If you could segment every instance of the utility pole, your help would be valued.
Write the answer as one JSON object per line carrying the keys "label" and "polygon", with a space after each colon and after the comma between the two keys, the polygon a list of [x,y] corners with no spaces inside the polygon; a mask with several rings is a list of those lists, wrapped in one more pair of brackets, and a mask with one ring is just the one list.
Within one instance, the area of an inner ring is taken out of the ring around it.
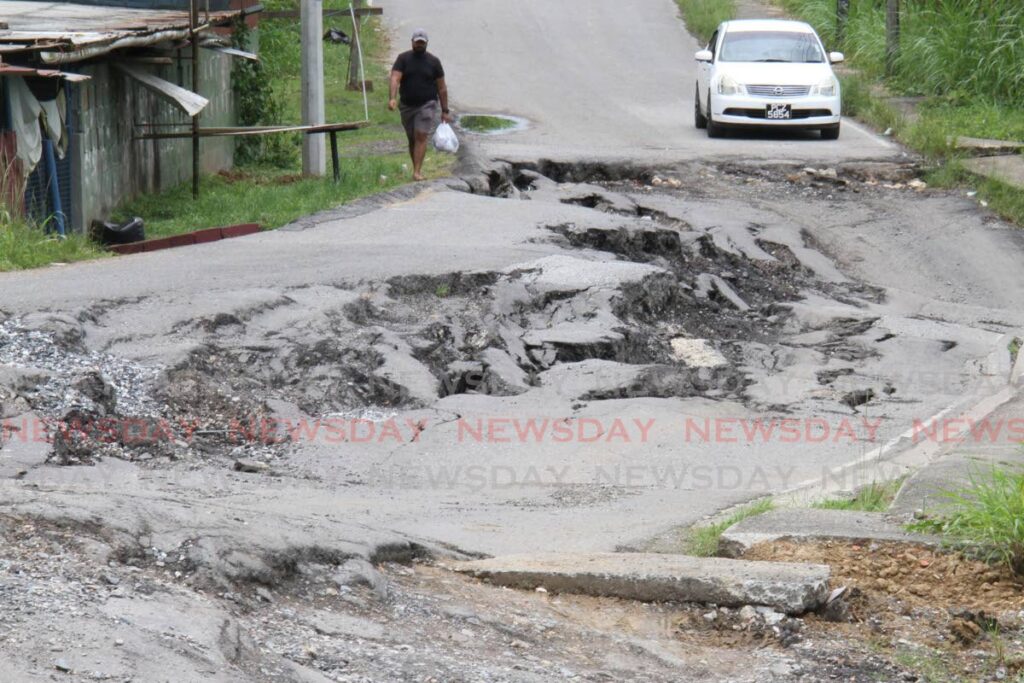
{"label": "utility pole", "polygon": [[[325,114],[323,54],[322,38],[323,12],[322,0],[301,0],[300,14],[301,34],[301,71],[302,125],[321,125],[325,123]],[[303,136],[302,157],[303,175],[323,176],[326,170],[326,153],[323,135],[317,134]]]}
{"label": "utility pole", "polygon": [[896,60],[899,54],[900,48],[900,0],[887,0],[886,23],[886,58],[885,62],[886,70],[886,74],[892,76],[895,72]]}
{"label": "utility pole", "polygon": [[[199,55],[201,51],[198,45],[198,35],[196,30],[198,22],[198,9],[197,0],[190,0],[189,35],[191,46],[191,87],[193,92],[199,93]],[[199,129],[199,113],[192,117],[191,125],[192,135],[192,191],[193,199],[197,200],[199,195],[200,150]]]}

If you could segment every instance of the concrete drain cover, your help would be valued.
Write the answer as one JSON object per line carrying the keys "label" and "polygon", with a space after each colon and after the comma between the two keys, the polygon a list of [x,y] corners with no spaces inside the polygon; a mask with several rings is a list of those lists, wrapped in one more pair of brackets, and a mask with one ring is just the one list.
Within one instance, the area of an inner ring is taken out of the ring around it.
{"label": "concrete drain cover", "polygon": [[458,117],[457,124],[463,131],[476,134],[487,135],[505,134],[522,130],[528,127],[528,120],[519,117],[504,115],[482,114],[466,114]]}

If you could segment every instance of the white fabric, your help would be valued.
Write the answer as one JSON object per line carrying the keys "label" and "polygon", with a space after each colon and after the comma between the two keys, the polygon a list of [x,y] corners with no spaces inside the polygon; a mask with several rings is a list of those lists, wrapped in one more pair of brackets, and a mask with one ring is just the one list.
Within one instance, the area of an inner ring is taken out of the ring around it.
{"label": "white fabric", "polygon": [[17,149],[16,156],[21,162],[23,176],[27,177],[38,163],[42,153],[42,133],[39,120],[42,108],[21,77],[10,77],[4,79],[11,107],[12,127],[15,134]]}

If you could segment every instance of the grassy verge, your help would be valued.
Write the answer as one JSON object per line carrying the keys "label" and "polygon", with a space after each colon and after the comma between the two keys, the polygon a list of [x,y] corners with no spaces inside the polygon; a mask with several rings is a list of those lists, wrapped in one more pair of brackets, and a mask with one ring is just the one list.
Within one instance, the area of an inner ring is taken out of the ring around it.
{"label": "grassy verge", "polygon": [[693,528],[688,536],[685,547],[685,552],[690,555],[705,557],[710,557],[717,554],[719,539],[724,531],[743,520],[769,511],[775,507],[771,499],[766,498],[744,506],[738,509],[722,521],[711,525]]}
{"label": "grassy verge", "polygon": [[[408,181],[408,157],[400,154],[345,159],[342,165],[343,181],[337,185],[329,178],[305,178],[296,170],[277,170],[262,168],[246,168],[202,178],[200,200],[192,201],[191,184],[183,185],[163,193],[142,196],[123,206],[118,213],[125,217],[135,215],[145,217],[147,238],[161,237],[204,228],[254,222],[266,229],[280,227],[300,217],[338,206],[357,198],[391,189]],[[424,167],[428,176],[443,176],[448,170],[441,165],[439,155],[434,155]]]}
{"label": "grassy verge", "polygon": [[[1024,9],[1017,0],[992,0],[983,4],[957,0],[938,3],[927,0],[904,0],[901,51],[894,73],[885,74],[885,4],[877,2],[851,2],[849,19],[843,40],[836,35],[835,0],[773,0],[791,14],[812,23],[830,48],[844,50],[854,73],[843,77],[844,111],[881,130],[891,129],[892,136],[927,157],[933,169],[925,180],[934,187],[974,191],[979,201],[1006,219],[1024,225],[1024,194],[998,181],[977,177],[963,167],[964,153],[948,143],[959,136],[1024,141],[1024,54]],[[890,94],[922,98],[914,117],[907,116],[890,103]]]}
{"label": "grassy verge", "polygon": [[732,19],[735,14],[735,0],[676,0],[687,28],[703,45],[707,43],[712,34],[721,22]]}
{"label": "grassy verge", "polygon": [[1024,470],[1011,471],[994,467],[990,471],[973,473],[969,485],[961,489],[947,491],[943,494],[944,502],[936,518],[922,520],[911,525],[912,530],[940,534],[953,544],[969,547],[971,552],[990,562],[1004,563],[1018,574],[1024,574]]}
{"label": "grassy verge", "polygon": [[96,258],[107,253],[82,235],[70,235],[64,239],[59,239],[44,232],[41,228],[22,221],[12,221],[7,214],[0,216],[0,271],[7,271],[33,268],[53,263],[66,263]]}
{"label": "grassy verge", "polygon": [[[147,237],[159,237],[209,227],[250,222],[259,223],[265,230],[282,226],[302,216],[338,206],[356,198],[383,191],[412,180],[405,139],[397,112],[387,111],[389,63],[387,35],[378,19],[368,18],[361,31],[365,77],[374,83],[368,95],[370,126],[338,135],[342,181],[336,185],[330,178],[330,162],[327,178],[305,178],[301,176],[301,134],[284,134],[284,150],[276,149],[271,162],[259,161],[237,167],[234,171],[201,178],[200,200],[192,201],[190,182],[165,192],[139,197],[119,207],[114,216],[120,221],[136,215],[145,219]],[[263,65],[260,76],[270,84],[275,123],[300,124],[300,32],[298,20],[262,20],[259,31],[259,50]],[[349,46],[324,42],[325,110],[328,123],[364,120],[362,92],[347,91]],[[427,177],[442,177],[450,172],[455,157],[429,151],[424,169]],[[354,35],[350,19],[342,14],[326,15],[324,24]],[[269,0],[263,3],[268,10],[295,9],[295,0]],[[324,0],[326,10],[348,8],[348,0]]]}
{"label": "grassy verge", "polygon": [[882,512],[888,509],[903,482],[902,478],[888,482],[873,483],[858,490],[853,498],[843,499],[831,499],[818,502],[813,505],[814,508],[853,511]]}

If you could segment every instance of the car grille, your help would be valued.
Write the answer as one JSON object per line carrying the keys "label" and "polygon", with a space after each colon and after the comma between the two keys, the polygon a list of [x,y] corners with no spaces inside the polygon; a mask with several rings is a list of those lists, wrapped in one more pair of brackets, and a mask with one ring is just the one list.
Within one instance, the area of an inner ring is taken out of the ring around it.
{"label": "car grille", "polygon": [[[766,119],[766,109],[726,108],[722,113],[727,116],[741,116],[754,119]],[[833,113],[827,109],[793,109],[791,112],[791,120],[803,119],[816,117],[833,116]]]}
{"label": "car grille", "polygon": [[808,95],[810,91],[810,86],[788,86],[766,85],[747,85],[746,88],[748,93],[753,96],[766,97],[803,97]]}

